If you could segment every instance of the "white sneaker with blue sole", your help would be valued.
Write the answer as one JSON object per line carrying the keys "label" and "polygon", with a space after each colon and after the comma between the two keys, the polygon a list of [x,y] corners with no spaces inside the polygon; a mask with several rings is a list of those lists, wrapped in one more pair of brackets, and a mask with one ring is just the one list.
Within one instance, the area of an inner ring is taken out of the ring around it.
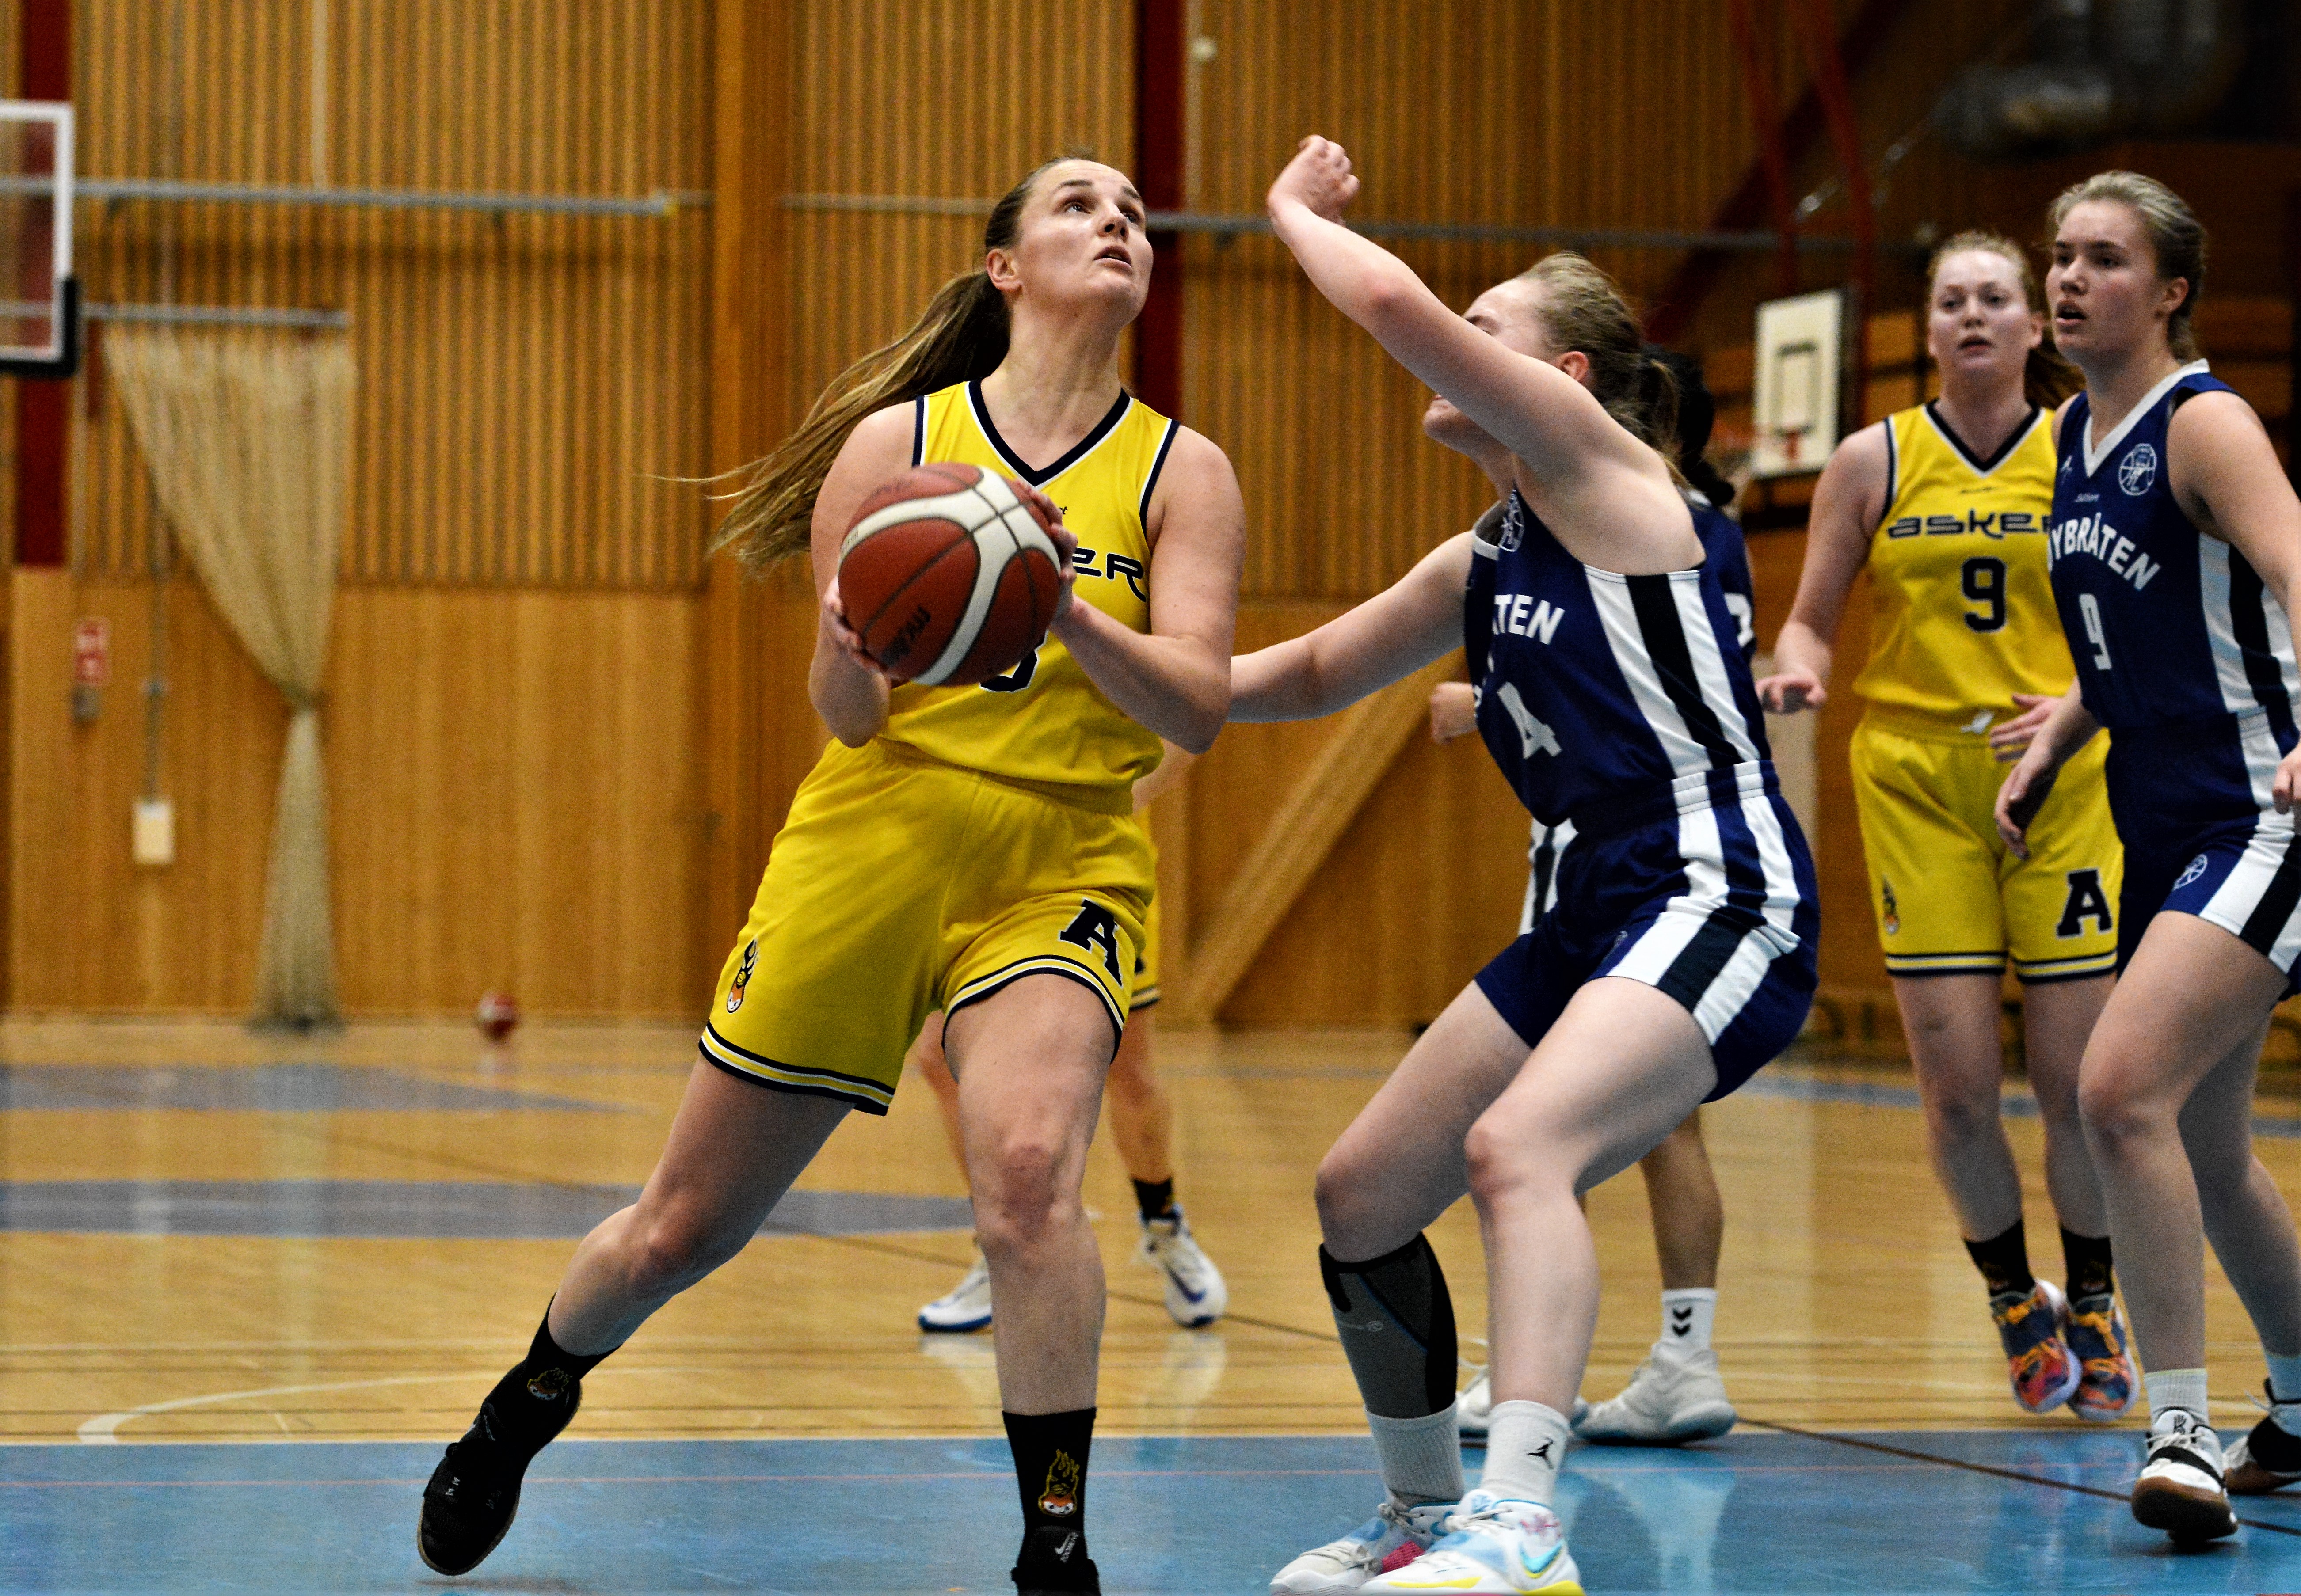
{"label": "white sneaker with blue sole", "polygon": [[1480,1489],[1470,1492],[1444,1523],[1447,1534],[1419,1557],[1359,1586],[1361,1596],[1402,1596],[1417,1592],[1452,1592],[1458,1596],[1586,1596],[1575,1562],[1567,1549],[1562,1525],[1553,1511],[1543,1503],[1500,1498]]}
{"label": "white sneaker with blue sole", "polygon": [[1456,1510],[1452,1502],[1407,1508],[1393,1499],[1385,1500],[1371,1519],[1347,1535],[1302,1554],[1285,1566],[1271,1581],[1270,1596],[1342,1596],[1360,1591],[1388,1567],[1417,1558],[1442,1535],[1443,1521]]}
{"label": "white sneaker with blue sole", "polygon": [[1142,1221],[1142,1236],[1135,1255],[1137,1261],[1161,1273],[1165,1281],[1164,1303],[1174,1322],[1185,1328],[1198,1328],[1215,1323],[1227,1309],[1227,1287],[1222,1274],[1192,1235],[1179,1208],[1162,1217]]}
{"label": "white sneaker with blue sole", "polygon": [[978,1250],[971,1268],[951,1291],[923,1307],[917,1313],[918,1328],[930,1333],[959,1333],[976,1332],[992,1324],[993,1316],[990,1279],[985,1261]]}

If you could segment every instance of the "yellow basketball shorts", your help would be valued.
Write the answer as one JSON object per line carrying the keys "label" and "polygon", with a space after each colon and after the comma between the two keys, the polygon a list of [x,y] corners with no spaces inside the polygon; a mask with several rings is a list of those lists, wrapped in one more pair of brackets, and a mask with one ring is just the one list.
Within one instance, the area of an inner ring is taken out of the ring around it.
{"label": "yellow basketball shorts", "polygon": [[908,1047],[931,1011],[956,1012],[1030,974],[1054,974],[1094,992],[1110,1022],[1113,1050],[1129,1012],[1155,874],[1149,835],[1131,813],[1100,813],[1072,799],[948,765],[882,740],[856,750],[834,743],[803,783],[774,844],[747,924],[722,973],[700,1043],[705,1058],[731,1073],[778,1090],[841,1099],[869,1113],[886,1113]]}
{"label": "yellow basketball shorts", "polygon": [[1160,917],[1158,900],[1154,895],[1146,914],[1144,938],[1137,960],[1133,986],[1130,1013],[1140,1011],[1158,1004],[1161,996],[1159,982],[1159,962],[1160,934]]}
{"label": "yellow basketball shorts", "polygon": [[2015,975],[2026,984],[2110,974],[2116,968],[2116,924],[2123,859],[2103,782],[2106,738],[2097,738],[2066,764],[2029,834],[2034,852],[2026,861],[2012,854],[1999,837],[1993,816],[1996,795],[2010,767],[1996,761],[1983,735],[1910,726],[1871,712],[1853,733],[1851,760],[1862,833],[1886,965],[1895,977],[2003,973],[2010,956]]}

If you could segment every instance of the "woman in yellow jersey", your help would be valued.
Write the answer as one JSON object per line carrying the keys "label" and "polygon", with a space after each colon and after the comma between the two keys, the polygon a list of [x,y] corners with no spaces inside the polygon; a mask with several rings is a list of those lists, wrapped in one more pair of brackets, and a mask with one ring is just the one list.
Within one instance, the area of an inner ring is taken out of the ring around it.
{"label": "woman in yellow jersey", "polygon": [[[1152,1042],[1159,991],[1159,912],[1154,897],[1134,967],[1125,1032],[1106,1077],[1105,1096],[1113,1143],[1135,1193],[1142,1232],[1135,1261],[1160,1273],[1166,1309],[1179,1326],[1193,1329],[1213,1324],[1227,1311],[1227,1283],[1198,1241],[1178,1202],[1172,1142],[1173,1106],[1154,1068]],[[990,1327],[994,1318],[988,1266],[979,1251],[956,1287],[917,1310],[916,1325],[928,1333],[968,1333]],[[957,1082],[950,1074],[939,1015],[930,1018],[905,1062],[934,1090],[948,1143],[962,1173],[967,1164]],[[1169,745],[1155,772],[1134,783],[1134,802],[1138,815],[1178,783],[1197,756]]]}
{"label": "woman in yellow jersey", "polygon": [[[2127,1412],[2138,1391],[2113,1293],[2106,1214],[2077,1112],[2077,1065],[2113,980],[2121,855],[2103,787],[2101,741],[2070,762],[2051,800],[2061,816],[2032,858],[2009,853],[1993,821],[2002,763],[2017,758],[2075,671],[2049,589],[2046,539],[2055,462],[2049,409],[2061,397],[2068,370],[2045,352],[2035,279],[2021,247],[1997,235],[1970,231],[1945,242],[1931,262],[1927,347],[1941,375],[1941,397],[1856,432],[1833,454],[1817,486],[1802,580],[1761,692],[1777,712],[1820,706],[1826,699],[1837,628],[1855,577],[1867,564],[1877,596],[1870,657],[1853,688],[1870,701],[1851,748],[1855,790],[1879,931],[1924,1107],[1931,1157],[1989,1295],[2018,1402],[2036,1413],[2066,1403],[2079,1417],[2106,1421]],[[2001,1124],[2000,994],[2007,959],[2022,985],[2027,1065],[2045,1129],[2046,1182],[2062,1226],[2068,1296],[2030,1274],[2022,1224],[2021,1177]]]}
{"label": "woman in yellow jersey", "polygon": [[[1117,342],[1145,301],[1152,263],[1141,197],[1124,174],[1089,160],[1046,163],[998,201],[985,227],[983,268],[948,284],[906,338],[849,368],[739,497],[724,534],[756,565],[808,548],[822,603],[809,696],[836,739],[799,790],[710,1008],[701,1051],[663,1157],[635,1205],[605,1220],[578,1248],[525,1359],[503,1378],[426,1487],[419,1543],[427,1564],[446,1574],[475,1567],[508,1528],[526,1463],[573,1416],[582,1376],[670,1298],[738,1252],[851,1107],[883,1114],[909,1043],[930,1011],[944,1009],[977,1223],[998,1303],[997,1366],[1025,1520],[1015,1580],[1024,1592],[1098,1591],[1083,1517],[1105,1288],[1080,1189],[1105,1074],[1124,1026],[1153,884],[1148,835],[1132,813],[1131,785],[1159,763],[1161,736],[1195,752],[1209,744],[1225,719],[1243,516],[1236,480],[1220,449],[1136,402],[1120,385]],[[1068,564],[1051,631],[1030,657],[979,687],[893,686],[863,655],[841,608],[835,578],[841,535],[865,496],[907,464],[965,462],[1010,476],[1061,520]]]}

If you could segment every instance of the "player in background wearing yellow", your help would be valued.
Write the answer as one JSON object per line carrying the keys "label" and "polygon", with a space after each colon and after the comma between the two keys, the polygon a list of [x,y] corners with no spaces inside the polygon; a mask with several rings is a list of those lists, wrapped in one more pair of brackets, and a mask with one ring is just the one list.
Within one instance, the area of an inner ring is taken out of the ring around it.
{"label": "player in background wearing yellow", "polygon": [[[1855,432],[1836,449],[1817,484],[1800,587],[1761,690],[1777,713],[1819,706],[1827,700],[1838,624],[1857,574],[1868,566],[1876,599],[1870,656],[1853,689],[1870,702],[1851,746],[1854,787],[1880,935],[1922,1102],[1930,1156],[1987,1291],[2018,1403],[2036,1414],[2066,1403],[2079,1418],[2108,1422],[2130,1409],[2138,1389],[2114,1294],[2108,1216],[2078,1114],[2078,1064],[2113,981],[2122,855],[2107,806],[2100,741],[2073,757],[2053,797],[2048,840],[2026,859],[2006,848],[1992,817],[2003,765],[2018,757],[2075,673],[2047,579],[2046,536],[2055,468],[2050,408],[2068,389],[2067,369],[2043,350],[2044,322],[2031,268],[2018,244],[1971,231],[1947,239],[1931,261],[1926,347],[1941,376],[1941,397]],[[2060,1224],[2068,1293],[2032,1275],[2025,1241],[2021,1174],[2001,1123],[2000,995],[2008,958],[2022,988],[2026,1065],[2045,1132],[2046,1182]]]}
{"label": "player in background wearing yellow", "polygon": [[[1126,1029],[1108,1075],[1106,1098],[1113,1141],[1135,1191],[1142,1235],[1135,1259],[1162,1274],[1166,1308],[1177,1325],[1195,1329],[1217,1322],[1227,1309],[1227,1284],[1194,1235],[1176,1199],[1172,1149],[1173,1107],[1155,1073],[1152,1047],[1158,986],[1160,923],[1155,897],[1146,922],[1146,939],[1138,962]],[[969,1333],[991,1326],[994,1319],[987,1267],[980,1253],[955,1289],[918,1310],[918,1327],[930,1333]],[[930,1018],[907,1061],[934,1090],[955,1162],[966,1168],[957,1090],[942,1047],[941,1015]],[[1197,756],[1169,744],[1157,770],[1134,783],[1134,800],[1138,815],[1178,783]]]}
{"label": "player in background wearing yellow", "polygon": [[[1225,716],[1244,514],[1234,472],[1219,448],[1140,405],[1120,384],[1119,338],[1145,302],[1152,264],[1141,196],[1123,173],[1088,160],[1045,163],[998,201],[985,227],[983,268],[948,283],[907,337],[850,367],[740,493],[724,534],[755,565],[808,550],[821,601],[809,697],[834,738],[795,798],[741,940],[730,955],[667,1149],[636,1203],[605,1220],[578,1248],[526,1358],[499,1382],[426,1487],[419,1547],[443,1574],[475,1567],[509,1527],[524,1466],[574,1413],[582,1378],[668,1299],[738,1253],[851,1107],[883,1113],[909,1045],[929,1012],[944,1010],[978,1230],[999,1305],[996,1361],[1025,1521],[1014,1579],[1022,1592],[1100,1591],[1084,1527],[1104,1291],[1100,1257],[1080,1197],[1084,1167],[1154,886],[1147,836],[1132,814],[1131,784],[1157,765],[1162,737],[1194,751],[1210,744]],[[839,604],[840,545],[858,506],[882,482],[921,461],[959,461],[1006,474],[1060,522],[1066,570],[1050,635],[1015,668],[976,687],[893,685],[865,655]]]}

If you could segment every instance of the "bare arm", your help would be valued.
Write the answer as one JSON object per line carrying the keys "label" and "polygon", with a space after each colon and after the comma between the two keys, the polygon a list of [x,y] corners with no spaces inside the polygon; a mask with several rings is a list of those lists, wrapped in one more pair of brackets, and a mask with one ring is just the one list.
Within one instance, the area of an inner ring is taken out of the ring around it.
{"label": "bare arm", "polygon": [[1323,295],[1374,337],[1390,355],[1510,451],[1535,480],[1519,483],[1570,553],[1600,567],[1635,575],[1683,569],[1702,558],[1686,509],[1663,460],[1609,415],[1590,391],[1560,367],[1509,348],[1448,308],[1402,260],[1340,224],[1340,214],[1358,187],[1339,145],[1309,138],[1269,191],[1268,206],[1275,230]]}
{"label": "bare arm", "polygon": [[911,407],[903,405],[875,412],[858,423],[836,458],[818,494],[811,527],[811,564],[819,600],[817,637],[809,671],[809,697],[816,712],[839,740],[849,747],[863,747],[886,723],[890,680],[863,654],[859,639],[846,624],[836,586],[841,544],[858,507],[872,490],[909,464],[912,433]]}
{"label": "bare arm", "polygon": [[1184,428],[1177,432],[1153,498],[1149,532],[1153,543],[1150,633],[1139,633],[1086,603],[1073,603],[1058,614],[1053,629],[1096,685],[1122,712],[1167,740],[1194,754],[1205,752],[1224,723],[1230,700],[1230,667],[1243,539],[1243,504],[1234,474],[1224,452],[1204,438]]}
{"label": "bare arm", "polygon": [[[2171,488],[2185,514],[2204,531],[2231,544],[2283,605],[2289,624],[2301,614],[2301,504],[2280,464],[2267,434],[2252,408],[2234,394],[2213,392],[2196,396],[2176,411],[2168,432],[2168,473]],[[2277,812],[2288,814],[2301,791],[2301,746],[2282,759],[2272,787]]]}
{"label": "bare arm", "polygon": [[1463,532],[1442,545],[1389,589],[1309,633],[1232,661],[1231,721],[1264,722],[1310,719],[1336,712],[1410,673],[1460,644],[1463,597],[1469,570],[1472,534]]}
{"label": "bare arm", "polygon": [[1858,430],[1834,451],[1816,486],[1800,581],[1791,614],[1777,638],[1774,651],[1775,672],[1757,685],[1768,707],[1777,713],[1791,713],[1827,703],[1837,634],[1853,581],[1867,561],[1871,539],[1884,513],[1891,464],[1884,422]]}

